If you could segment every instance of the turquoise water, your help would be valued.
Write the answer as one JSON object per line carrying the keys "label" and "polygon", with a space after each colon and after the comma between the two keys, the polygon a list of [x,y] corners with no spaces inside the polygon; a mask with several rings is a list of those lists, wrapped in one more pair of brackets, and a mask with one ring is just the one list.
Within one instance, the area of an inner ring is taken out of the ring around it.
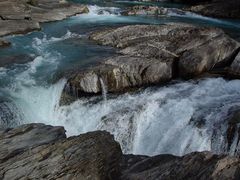
{"label": "turquoise water", "polygon": [[[163,17],[129,16],[121,16],[120,12],[126,8],[140,3],[129,1],[119,1],[107,3],[92,1],[89,6],[90,12],[86,14],[75,16],[62,21],[43,24],[41,31],[19,36],[10,36],[5,38],[13,43],[10,48],[0,49],[0,58],[16,55],[26,55],[31,57],[33,61],[21,64],[14,64],[0,68],[0,113],[1,125],[5,127],[15,126],[24,123],[38,122],[55,125],[61,125],[65,127],[69,136],[97,129],[106,129],[113,133],[121,144],[125,152],[147,154],[170,153],[179,155],[198,150],[206,150],[221,151],[224,147],[211,146],[211,138],[215,125],[225,119],[213,120],[215,116],[224,117],[229,108],[240,105],[239,92],[240,84],[239,80],[231,81],[226,81],[222,79],[209,79],[198,82],[176,83],[167,87],[150,88],[145,91],[141,91],[133,95],[126,94],[118,97],[105,97],[103,101],[96,102],[88,99],[82,99],[68,106],[59,107],[59,102],[62,90],[66,81],[65,77],[74,70],[91,66],[116,53],[115,48],[99,46],[88,39],[88,34],[93,31],[108,27],[115,27],[134,24],[162,24],[170,22],[184,22],[204,26],[212,26],[222,28],[233,37],[240,40],[240,21],[209,18],[190,13],[181,15],[173,13]],[[198,112],[205,114],[206,126],[201,129],[194,127],[190,122],[192,115],[199,116]],[[156,5],[172,8],[180,8],[184,5],[164,3],[152,3]],[[103,124],[102,117],[111,117],[118,122],[109,121],[109,124]],[[134,125],[128,123],[133,119]],[[224,107],[221,102],[225,102]],[[186,128],[189,133],[185,133]],[[162,105],[163,101],[167,104]],[[75,2],[84,2],[75,0]],[[150,147],[144,150],[146,146]],[[209,117],[206,112],[210,113]]]}

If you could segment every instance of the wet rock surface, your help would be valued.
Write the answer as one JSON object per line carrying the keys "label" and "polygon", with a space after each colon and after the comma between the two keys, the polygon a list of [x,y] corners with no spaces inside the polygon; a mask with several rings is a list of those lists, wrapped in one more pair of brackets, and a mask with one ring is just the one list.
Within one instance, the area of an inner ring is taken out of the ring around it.
{"label": "wet rock surface", "polygon": [[70,3],[66,1],[52,0],[40,0],[42,1],[34,0],[2,0],[0,3],[0,36],[3,36],[11,34],[22,34],[41,29],[39,23],[52,21],[61,20],[73,15],[80,13],[88,12],[88,9],[84,6]]}
{"label": "wet rock surface", "polygon": [[62,127],[55,127],[42,124],[30,124],[20,126],[14,129],[6,129],[0,131],[0,142],[1,146],[0,153],[0,175],[1,179],[94,179],[106,180],[107,179],[138,179],[142,180],[149,179],[151,180],[160,179],[239,179],[240,162],[239,158],[225,155],[214,155],[209,152],[203,152],[191,153],[181,157],[170,155],[160,155],[151,157],[140,155],[123,155],[120,146],[108,132],[104,131],[99,131],[91,132],[77,136],[66,138],[65,131]]}
{"label": "wet rock surface", "polygon": [[93,68],[77,72],[69,79],[65,88],[65,92],[75,97],[80,97],[87,94],[97,94],[101,93],[104,87],[109,92],[121,92],[129,90],[129,88],[161,84],[178,77],[185,78],[189,78],[196,77],[215,68],[224,68],[230,66],[235,57],[239,51],[240,44],[226,35],[222,30],[215,28],[200,27],[187,24],[172,23],[163,25],[138,25],[126,26],[114,29],[109,29],[94,33],[89,37],[101,45],[117,47],[119,50],[119,55],[105,60],[99,65],[94,66]]}
{"label": "wet rock surface", "polygon": [[31,61],[35,58],[34,57],[24,54],[17,54],[19,55],[7,56],[0,57],[0,67],[5,67],[16,63],[17,64],[23,64]]}

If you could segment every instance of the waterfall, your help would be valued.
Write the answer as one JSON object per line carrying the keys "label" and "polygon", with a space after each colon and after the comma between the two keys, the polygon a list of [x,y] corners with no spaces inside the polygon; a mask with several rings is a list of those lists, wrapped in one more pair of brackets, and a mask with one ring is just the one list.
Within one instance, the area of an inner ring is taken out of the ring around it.
{"label": "waterfall", "polygon": [[108,101],[107,100],[107,87],[104,82],[102,78],[99,78],[100,84],[101,84],[102,94],[104,102]]}

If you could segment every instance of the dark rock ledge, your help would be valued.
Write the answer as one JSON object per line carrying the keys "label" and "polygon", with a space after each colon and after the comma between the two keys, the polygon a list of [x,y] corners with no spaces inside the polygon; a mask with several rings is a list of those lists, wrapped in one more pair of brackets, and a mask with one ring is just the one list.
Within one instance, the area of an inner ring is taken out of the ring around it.
{"label": "dark rock ledge", "polygon": [[[74,15],[88,12],[87,7],[82,5],[70,3],[64,0],[0,0],[0,37],[13,34],[24,34],[36,30],[40,30],[40,23],[61,20]],[[0,48],[5,46],[9,44],[7,44],[0,40]]]}
{"label": "dark rock ledge", "polygon": [[130,180],[144,180],[169,179],[185,180],[202,179],[206,180],[211,179],[219,179],[223,180],[236,179],[240,179],[240,159],[236,157],[230,157],[226,155],[214,155],[209,152],[196,152],[180,157],[169,155],[160,155],[152,157],[132,155],[123,155],[120,146],[108,132],[104,131],[99,131],[91,132],[77,136],[66,138],[65,132],[63,127],[55,127],[42,124],[28,124],[12,129],[0,130],[0,179],[7,180],[32,179],[62,179],[91,180],[95,179],[102,180],[115,180],[119,179]]}
{"label": "dark rock ledge", "polygon": [[[229,74],[239,74],[239,55],[237,56],[240,48],[240,44],[236,41],[232,39],[221,30],[216,28],[199,27],[187,24],[172,23],[164,25],[136,25],[120,27],[115,29],[110,29],[94,33],[89,37],[101,45],[113,46],[119,49],[119,55],[103,60],[101,64],[89,69],[83,70],[79,70],[70,77],[64,91],[64,98],[66,94],[75,97],[80,97],[84,95],[92,95],[101,93],[104,85],[110,93],[116,93],[128,91],[132,88],[162,84],[176,78],[185,78],[187,79],[197,77],[207,72],[216,71],[220,71]],[[67,100],[63,98],[62,102]]]}

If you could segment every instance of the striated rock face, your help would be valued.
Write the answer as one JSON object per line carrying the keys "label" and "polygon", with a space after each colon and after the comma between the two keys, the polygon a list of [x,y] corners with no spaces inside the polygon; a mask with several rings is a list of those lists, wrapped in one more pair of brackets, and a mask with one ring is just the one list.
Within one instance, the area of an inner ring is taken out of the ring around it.
{"label": "striated rock face", "polygon": [[216,67],[221,68],[231,64],[238,52],[240,47],[239,43],[229,37],[221,29],[213,28],[199,27],[187,24],[174,23],[163,25],[138,25],[126,26],[114,29],[110,29],[94,33],[89,37],[102,45],[112,46],[118,48],[120,55],[104,60],[101,64],[89,69],[75,73],[69,80],[65,88],[66,93],[75,97],[80,97],[86,94],[97,94],[102,92],[102,89],[107,89],[108,92],[119,92],[127,90],[130,88],[163,83],[177,77],[189,78],[194,77],[211,70]]}
{"label": "striated rock face", "polygon": [[0,179],[42,179],[78,179],[76,180],[97,179],[101,180],[110,179],[115,179],[120,176],[120,170],[119,166],[122,153],[119,144],[114,141],[113,136],[106,132],[97,131],[66,139],[65,134],[65,130],[61,127],[54,127],[41,124],[22,125],[16,129],[6,130],[0,133],[0,142],[1,146],[0,153]]}
{"label": "striated rock face", "polygon": [[64,19],[68,17],[79,13],[83,13],[89,10],[84,6],[70,3],[66,1],[56,0],[40,0],[42,1],[36,0],[2,0],[0,3],[0,36],[12,34],[22,34],[27,33],[31,31],[40,29],[39,22],[46,22],[60,20]]}
{"label": "striated rock face", "polygon": [[237,157],[230,157],[226,155],[214,155],[209,152],[199,152],[188,154],[182,157],[170,155],[160,155],[152,157],[137,155],[123,155],[120,146],[108,132],[104,131],[99,131],[91,132],[77,136],[66,138],[65,131],[62,127],[55,127],[42,124],[30,124],[20,126],[14,129],[6,129],[0,131],[0,178],[4,180],[31,179],[63,179],[90,180],[94,179],[99,180],[115,180],[120,179],[127,180],[131,180],[180,179],[219,179],[224,180],[240,178],[240,159]]}
{"label": "striated rock face", "polygon": [[136,156],[130,155],[126,155],[123,157],[122,168],[123,174],[121,179],[136,180],[146,180],[144,179],[153,180],[157,179],[161,180],[172,179],[176,179],[180,180],[182,179],[186,180],[199,179],[212,179],[216,180],[221,179],[221,180],[236,179],[240,179],[240,172],[239,174],[240,166],[240,160],[235,157],[229,157],[225,155],[214,155],[209,152],[204,152],[200,153],[193,153],[186,155],[182,157],[178,157],[170,155],[161,155],[153,157]]}

